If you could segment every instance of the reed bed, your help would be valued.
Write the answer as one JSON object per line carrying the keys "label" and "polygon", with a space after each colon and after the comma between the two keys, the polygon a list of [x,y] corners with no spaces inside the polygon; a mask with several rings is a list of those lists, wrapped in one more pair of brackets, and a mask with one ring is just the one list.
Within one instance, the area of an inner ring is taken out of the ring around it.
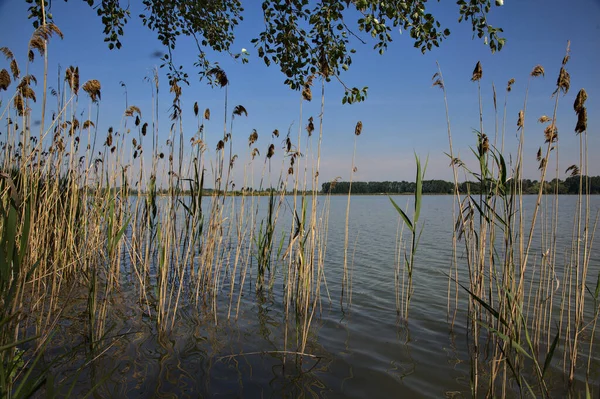
{"label": "reed bed", "polygon": [[[139,312],[153,321],[159,334],[168,334],[176,325],[182,307],[196,307],[218,324],[225,305],[225,319],[236,320],[243,297],[250,290],[262,295],[275,289],[275,281],[281,282],[285,311],[285,344],[280,353],[299,360],[304,354],[313,319],[318,311],[324,279],[328,201],[320,205],[318,195],[324,104],[324,82],[322,87],[320,120],[309,119],[306,129],[299,127],[297,138],[274,131],[265,146],[254,129],[248,137],[248,153],[239,156],[233,152],[233,140],[240,140],[234,121],[249,114],[242,104],[229,109],[227,91],[229,84],[226,73],[218,68],[210,71],[224,95],[223,134],[211,150],[205,133],[212,111],[192,105],[198,128],[189,142],[181,120],[189,107],[181,100],[182,88],[177,78],[169,81],[171,100],[169,132],[159,132],[159,73],[155,70],[146,80],[152,91],[152,110],[144,110],[126,102],[120,126],[99,131],[102,83],[93,79],[83,82],[84,72],[71,65],[59,79],[61,86],[51,90],[47,83],[47,62],[39,86],[35,76],[20,72],[19,64],[8,47],[0,49],[10,69],[1,69],[0,93],[3,97],[0,121],[6,129],[1,157],[0,201],[2,244],[0,271],[0,356],[1,395],[27,396],[41,387],[42,380],[29,373],[38,366],[56,326],[64,321],[62,310],[72,295],[85,291],[86,356],[91,363],[105,352],[116,335],[111,329],[121,290],[135,290]],[[47,60],[47,41],[62,34],[56,25],[44,24],[32,35],[26,72],[38,53]],[[301,95],[301,103],[312,100],[311,84],[326,77],[319,74],[309,80]],[[237,191],[232,179],[234,168],[243,168],[244,187]],[[285,153],[280,170],[272,170],[271,162],[276,150]],[[282,224],[282,211],[291,200],[290,220]],[[43,116],[39,131],[35,129],[33,113]],[[261,203],[262,193],[268,191],[266,216]],[[255,168],[261,171],[260,182],[254,182]],[[274,188],[265,185],[274,179],[279,182]],[[36,103],[38,91],[44,96],[41,104]],[[53,106],[51,121],[44,118]],[[22,345],[28,347],[28,355],[23,357]]]}
{"label": "reed bed", "polygon": [[[156,70],[145,80],[152,91],[152,108],[146,111],[126,101],[119,127],[100,130],[102,83],[95,79],[83,80],[85,72],[72,65],[59,75],[60,88],[48,86],[47,42],[63,35],[55,25],[43,24],[33,33],[23,71],[9,48],[0,48],[5,64],[0,64],[0,122],[4,130],[0,169],[0,397],[28,397],[46,383],[46,390],[70,394],[83,370],[91,376],[90,391],[98,389],[106,379],[97,362],[127,331],[115,331],[122,298],[137,298],[132,308],[136,316],[150,320],[160,342],[166,340],[184,316],[219,325],[238,320],[244,296],[252,293],[260,303],[279,289],[282,310],[283,347],[273,351],[292,367],[313,356],[306,351],[324,300],[332,302],[325,276],[330,197],[318,195],[327,70],[309,78],[300,95],[298,131],[239,134],[234,121],[249,115],[244,105],[229,106],[227,74],[217,67],[209,72],[223,95],[223,132],[215,141],[211,121],[221,113],[183,103],[181,82],[171,76],[169,130],[160,131],[159,74]],[[522,184],[525,142],[526,99],[516,122],[520,138],[516,156],[505,156],[504,131],[498,128],[499,114],[503,112],[503,126],[507,126],[506,107],[499,109],[494,87],[495,130],[493,141],[483,129],[482,67],[478,62],[471,79],[477,84],[480,115],[474,154],[476,168],[469,168],[454,150],[448,116],[449,154],[455,182],[453,254],[448,273],[448,318],[450,327],[463,322],[467,329],[472,397],[550,396],[551,392],[593,392],[592,368],[600,304],[600,278],[589,270],[598,215],[590,212],[587,158],[587,94],[582,88],[573,102],[578,119],[575,131],[580,144],[580,161],[566,170],[579,178],[580,187],[570,250],[564,255],[557,250],[559,189],[543,182],[563,171],[558,161],[557,108],[570,88],[568,49],[557,80],[552,113],[539,119],[543,127],[537,159],[541,181],[533,214],[524,213]],[[412,215],[391,201],[399,216],[394,276],[396,312],[407,324],[414,292],[413,277],[419,273],[417,250],[423,227],[420,218],[425,165],[416,156],[417,174]],[[57,327],[68,322],[64,310],[76,308],[84,323],[83,358],[73,377],[54,382],[47,371],[66,356],[46,356]],[[350,192],[347,203],[340,300],[341,310],[348,310],[352,301],[352,262],[349,251]],[[303,116],[303,104],[313,100],[313,89],[320,87],[320,113],[318,119]],[[26,72],[39,54],[45,62],[41,81]],[[459,191],[459,174],[477,179],[473,193]],[[196,120],[196,132],[184,131],[183,117],[190,111]],[[356,144],[363,123],[356,123],[350,182],[355,171]],[[248,141],[247,153],[235,154],[232,140]],[[236,188],[231,177],[243,169],[243,188]],[[540,65],[531,74],[527,87],[546,72]],[[434,77],[434,85],[446,91],[441,69]],[[280,151],[285,155],[277,168],[273,155]],[[506,99],[515,81],[511,78],[506,88]],[[33,113],[42,119],[38,130]],[[566,390],[557,381],[564,376]]]}
{"label": "reed bed", "polygon": [[[558,251],[558,186],[545,183],[553,173],[556,178],[564,172],[559,163],[559,144],[557,124],[557,110],[570,89],[570,76],[567,70],[570,55],[568,46],[557,80],[549,115],[538,118],[542,133],[529,139],[541,143],[537,154],[525,154],[525,121],[527,113],[529,86],[546,74],[540,64],[533,69],[529,78],[523,108],[518,114],[516,126],[519,137],[517,153],[510,158],[505,154],[504,143],[505,127],[499,130],[498,115],[503,112],[503,127],[507,126],[506,103],[515,81],[511,79],[507,84],[504,110],[499,109],[494,86],[493,99],[496,120],[494,136],[490,137],[484,131],[483,99],[481,93],[483,69],[478,61],[471,77],[478,90],[480,126],[476,133],[476,145],[472,150],[476,162],[463,161],[453,150],[450,120],[448,116],[449,155],[455,178],[455,207],[454,260],[448,272],[448,313],[453,327],[458,312],[465,314],[470,346],[470,381],[472,397],[505,397],[520,396],[549,397],[555,389],[570,397],[585,391],[588,398],[595,389],[591,375],[594,343],[599,308],[600,276],[589,272],[590,258],[598,217],[590,211],[587,159],[587,127],[586,92],[582,88],[575,97],[574,106],[578,121],[573,133],[580,142],[580,163],[566,167],[566,173],[579,177],[580,187],[574,219],[571,246],[563,255]],[[526,157],[536,157],[539,167],[540,181],[535,208],[528,215],[523,208],[523,165]],[[477,179],[473,192],[459,192],[458,174]],[[434,76],[434,85],[442,88],[446,100],[446,89],[440,69]],[[575,376],[578,369],[584,369],[577,382]],[[564,384],[556,383],[562,373]],[[586,343],[580,341],[585,335]]]}

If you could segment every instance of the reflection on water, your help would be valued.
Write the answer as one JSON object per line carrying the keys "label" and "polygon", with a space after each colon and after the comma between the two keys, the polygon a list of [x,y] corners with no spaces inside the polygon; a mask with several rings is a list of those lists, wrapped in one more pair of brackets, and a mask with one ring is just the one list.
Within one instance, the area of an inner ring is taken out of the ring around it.
{"label": "reflection on water", "polygon": [[[157,331],[155,319],[150,318],[132,283],[124,283],[112,299],[108,332],[96,350],[90,350],[85,331],[86,292],[73,292],[71,297],[64,299],[64,316],[47,355],[48,360],[66,354],[52,368],[55,385],[62,384],[66,393],[74,380],[76,397],[82,395],[97,384],[99,397],[172,398],[222,397],[436,397],[470,397],[469,358],[466,339],[465,315],[459,315],[452,332],[447,321],[447,278],[444,274],[450,266],[452,253],[452,196],[425,196],[422,213],[425,228],[420,245],[415,268],[415,292],[411,305],[411,318],[408,323],[395,317],[394,271],[397,216],[386,196],[367,196],[352,198],[349,242],[354,243],[352,266],[353,295],[351,308],[340,310],[341,272],[343,261],[345,197],[331,197],[326,267],[327,287],[314,321],[304,357],[292,352],[298,339],[294,320],[289,321],[288,353],[284,352],[284,312],[281,280],[276,280],[272,293],[258,295],[250,288],[245,288],[237,320],[227,318],[229,288],[225,285],[221,288],[216,320],[209,310],[189,301],[182,304],[171,332],[165,335]],[[561,197],[560,224],[568,234],[560,235],[558,244],[562,259],[569,247],[575,197]],[[600,260],[596,242],[591,257],[592,263],[590,275],[597,276]],[[600,198],[593,197],[592,204],[594,216],[600,205]],[[525,197],[525,208],[533,206],[535,198]],[[280,229],[286,229],[287,218],[283,217]],[[398,197],[398,205],[407,201],[408,197]],[[557,380],[561,378],[561,369],[556,369]],[[593,361],[600,366],[598,354]],[[596,374],[591,378],[596,382],[600,376]]]}

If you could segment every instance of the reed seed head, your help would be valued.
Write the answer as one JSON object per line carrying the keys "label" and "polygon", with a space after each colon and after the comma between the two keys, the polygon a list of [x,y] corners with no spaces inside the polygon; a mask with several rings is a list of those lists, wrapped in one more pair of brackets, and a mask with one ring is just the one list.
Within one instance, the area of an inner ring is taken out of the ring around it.
{"label": "reed seed head", "polygon": [[258,149],[259,148],[255,148],[252,150],[252,154],[251,155],[253,160],[257,155],[260,155],[260,153]]}
{"label": "reed seed head", "polygon": [[558,79],[557,80],[557,88],[555,92],[555,95],[559,91],[561,91],[566,95],[570,88],[570,76],[569,74],[563,66],[560,70]]}
{"label": "reed seed head", "polygon": [[181,86],[179,86],[178,82],[176,79],[172,79],[170,83],[170,92],[175,94],[175,98],[174,103],[181,95],[182,91]]}
{"label": "reed seed head", "polygon": [[306,85],[305,85],[302,91],[302,97],[305,101],[309,101],[309,103],[312,99],[312,92],[310,87]]}
{"label": "reed seed head", "polygon": [[68,83],[70,88],[73,93],[73,94],[78,95],[79,85],[80,84],[79,79],[79,71],[78,67],[69,66],[66,70],[65,75],[65,79]]}
{"label": "reed seed head", "polygon": [[138,106],[132,105],[130,106],[129,106],[125,112],[125,116],[127,117],[131,117],[136,114],[139,116],[141,116],[141,111]]}
{"label": "reed seed head", "polygon": [[340,180],[341,180],[341,177],[339,176],[335,178],[335,179],[330,182],[330,190],[335,188]]}
{"label": "reed seed head", "polygon": [[275,148],[274,144],[270,144],[270,146],[268,148],[267,158],[269,158],[269,159],[273,156],[275,152]]}
{"label": "reed seed head", "polygon": [[208,108],[206,108],[204,112],[204,119],[209,120],[210,120],[210,109]]}
{"label": "reed seed head", "polygon": [[94,79],[87,81],[82,87],[84,91],[88,94],[93,103],[99,102],[97,101],[101,99],[101,85],[99,81]]}
{"label": "reed seed head", "polygon": [[471,81],[479,81],[482,77],[482,69],[480,61],[478,61],[473,71]]}
{"label": "reed seed head", "polygon": [[524,125],[524,111],[522,110],[519,111],[518,119],[517,123],[518,131],[522,129]]}
{"label": "reed seed head", "polygon": [[540,162],[542,158],[542,149],[540,146],[537,152],[536,158],[538,162]]}
{"label": "reed seed head", "polygon": [[313,121],[313,117],[311,116],[308,120],[308,124],[306,128],[309,137],[311,136],[315,128],[314,125]]}
{"label": "reed seed head", "polygon": [[13,104],[15,109],[16,109],[19,116],[23,116],[25,112],[25,108],[22,96],[18,95],[17,94],[14,98]]}
{"label": "reed seed head", "polygon": [[18,83],[20,84],[16,87],[19,89],[22,89],[23,87],[31,85],[31,83],[33,83],[37,85],[37,80],[34,75],[27,75]]}
{"label": "reed seed head", "polygon": [[86,120],[83,125],[83,128],[84,130],[89,128],[91,127],[95,127],[95,125],[92,121],[88,120]]}
{"label": "reed seed head", "polygon": [[31,52],[31,53],[28,58],[32,61],[33,49],[37,50],[40,56],[44,56],[45,47],[45,43],[44,39],[40,36],[35,36],[35,35],[31,37],[29,44],[29,48]]}
{"label": "reed seed head", "polygon": [[217,151],[222,150],[224,148],[224,144],[225,144],[223,140],[219,140],[218,144],[217,142],[217,148],[216,146]]}
{"label": "reed seed head", "polygon": [[570,171],[570,176],[573,177],[580,175],[580,170],[578,166],[574,164],[565,169],[567,170],[564,172],[568,174]]}
{"label": "reed seed head", "polygon": [[533,69],[530,75],[530,76],[534,77],[538,77],[540,76],[544,77],[545,76],[545,72],[544,68],[540,65],[536,65]]}
{"label": "reed seed head", "polygon": [[80,124],[78,119],[74,118],[73,119],[70,124],[71,125],[70,134],[71,135],[73,135],[75,131],[79,128]]}
{"label": "reed seed head", "polygon": [[0,53],[1,53],[6,57],[7,61],[10,61],[14,59],[14,55],[10,49],[6,47],[0,47]]}
{"label": "reed seed head", "polygon": [[434,87],[437,86],[441,88],[442,90],[444,89],[444,85],[440,74],[439,72],[436,72],[433,76],[432,78],[433,82],[432,86]]}
{"label": "reed seed head", "polygon": [[507,92],[511,92],[512,88],[512,86],[515,82],[515,80],[516,79],[512,78],[508,81],[507,86]]}
{"label": "reed seed head", "polygon": [[60,30],[55,24],[51,23],[47,23],[47,24],[39,26],[33,33],[32,37],[40,37],[44,40],[49,40],[56,33],[62,40],[64,36]]}
{"label": "reed seed head", "polygon": [[13,80],[18,80],[20,76],[20,72],[17,61],[14,59],[12,59],[10,63],[10,67],[13,78]]}
{"label": "reed seed head", "polygon": [[360,136],[361,132],[362,132],[362,128],[363,126],[362,121],[358,121],[355,127],[355,136]]}
{"label": "reed seed head", "polygon": [[576,113],[578,113],[583,109],[585,102],[587,99],[587,93],[584,89],[580,89],[580,90],[577,95],[574,104],[574,109]]}
{"label": "reed seed head", "polygon": [[241,116],[242,114],[247,117],[248,115],[247,111],[244,106],[240,105],[238,105],[234,108],[233,115],[236,116]]}
{"label": "reed seed head", "polygon": [[551,118],[546,115],[542,115],[538,120],[538,122],[544,124],[542,123],[546,123],[552,120]]}
{"label": "reed seed head", "polygon": [[144,123],[142,126],[141,132],[144,137],[147,133],[147,131],[148,123]]}
{"label": "reed seed head", "polygon": [[315,75],[310,75],[312,76],[309,76],[303,87],[302,94],[302,98],[305,100],[310,102],[312,99],[312,92],[311,87],[313,82],[314,76]]}
{"label": "reed seed head", "polygon": [[226,86],[229,82],[226,73],[218,66],[216,66],[209,70],[207,73],[210,79],[214,79],[218,84],[221,88]]}
{"label": "reed seed head", "polygon": [[578,118],[576,126],[575,131],[578,134],[582,133],[587,130],[587,111],[586,107],[582,107],[580,111],[577,115],[578,115]]}
{"label": "reed seed head", "polygon": [[249,147],[251,147],[258,139],[258,134],[256,130],[257,129],[253,129],[252,133],[250,135],[248,140],[249,142]]}
{"label": "reed seed head", "polygon": [[11,81],[10,75],[6,69],[2,69],[1,71],[0,69],[0,91],[4,90],[5,91],[7,90],[10,85]]}
{"label": "reed seed head", "polygon": [[194,113],[194,114],[197,118],[199,111],[199,107],[197,102],[195,102],[194,105],[193,109]]}
{"label": "reed seed head", "polygon": [[479,151],[480,155],[482,155],[488,152],[489,148],[489,140],[486,134],[482,134],[480,137]]}
{"label": "reed seed head", "polygon": [[556,142],[558,138],[558,130],[555,124],[553,122],[544,129],[545,142]]}
{"label": "reed seed head", "polygon": [[275,129],[272,134],[274,138],[275,137],[279,137],[279,133],[278,129]]}

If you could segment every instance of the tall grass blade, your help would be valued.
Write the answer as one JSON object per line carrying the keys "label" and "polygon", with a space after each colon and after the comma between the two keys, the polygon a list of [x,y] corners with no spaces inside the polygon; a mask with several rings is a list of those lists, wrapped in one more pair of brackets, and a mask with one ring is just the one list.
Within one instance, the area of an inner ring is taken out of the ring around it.
{"label": "tall grass blade", "polygon": [[407,227],[412,231],[414,231],[414,228],[412,223],[410,219],[405,213],[396,203],[390,196],[389,198],[392,204],[398,213],[402,218]]}

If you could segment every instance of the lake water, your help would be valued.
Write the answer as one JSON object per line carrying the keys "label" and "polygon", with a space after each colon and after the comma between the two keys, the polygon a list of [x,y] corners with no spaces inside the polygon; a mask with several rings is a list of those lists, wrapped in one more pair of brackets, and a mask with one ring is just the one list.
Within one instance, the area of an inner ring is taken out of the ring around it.
{"label": "lake water", "polygon": [[[428,196],[424,197],[421,217],[424,229],[417,255],[414,276],[414,291],[408,323],[397,318],[394,285],[398,217],[387,196],[353,196],[351,202],[349,236],[352,271],[352,305],[341,310],[340,298],[347,196],[334,196],[330,198],[329,226],[325,267],[329,296],[322,294],[321,306],[314,320],[305,352],[314,355],[298,361],[289,354],[285,366],[281,352],[284,348],[283,324],[284,314],[281,283],[276,283],[271,293],[257,295],[252,288],[246,286],[238,321],[226,320],[227,293],[224,289],[215,324],[214,316],[195,306],[181,306],[173,331],[159,335],[153,319],[140,311],[140,299],[132,285],[124,284],[114,304],[114,328],[111,333],[123,334],[91,369],[83,372],[81,379],[100,379],[102,375],[109,375],[98,394],[108,397],[196,398],[201,397],[325,397],[378,398],[401,397],[411,398],[470,397],[469,358],[465,314],[459,311],[453,331],[447,320],[447,273],[452,260],[453,196]],[[559,201],[559,232],[557,259],[562,261],[571,241],[576,196],[560,196]],[[597,238],[592,252],[589,284],[595,283],[600,261]],[[74,373],[82,364],[74,364],[62,369],[58,378]],[[600,208],[600,197],[591,197],[591,208],[594,217]],[[533,209],[536,196],[526,196],[523,203],[526,210]],[[595,392],[599,391],[599,372],[591,375]],[[412,197],[399,196],[394,198],[402,208]],[[66,345],[74,336],[66,334],[56,338]],[[553,370],[560,380],[562,367],[559,363]],[[599,349],[592,361],[600,369]],[[282,225],[289,224],[288,213],[281,215]],[[85,302],[85,297],[70,304],[75,308]],[[321,196],[318,200],[322,204],[328,197]],[[287,350],[294,350],[295,345],[289,343]],[[259,199],[266,205],[267,197]],[[74,317],[72,328],[78,325]],[[597,331],[595,341],[600,341]]]}

